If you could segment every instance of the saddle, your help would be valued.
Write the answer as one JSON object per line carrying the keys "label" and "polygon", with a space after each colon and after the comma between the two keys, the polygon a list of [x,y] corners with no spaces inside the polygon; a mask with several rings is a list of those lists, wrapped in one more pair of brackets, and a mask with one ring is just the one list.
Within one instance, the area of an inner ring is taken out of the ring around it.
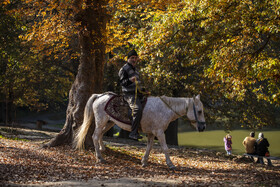
{"label": "saddle", "polygon": [[[123,96],[121,95],[113,95],[107,103],[104,109],[107,114],[114,119],[128,125],[132,125],[132,119],[131,110],[127,102],[125,101]],[[147,97],[145,95],[141,101],[143,108],[145,107],[147,101]]]}

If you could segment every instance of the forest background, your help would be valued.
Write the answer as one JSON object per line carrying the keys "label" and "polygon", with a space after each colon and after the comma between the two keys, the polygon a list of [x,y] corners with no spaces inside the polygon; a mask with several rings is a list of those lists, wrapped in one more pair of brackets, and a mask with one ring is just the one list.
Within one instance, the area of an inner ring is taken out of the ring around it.
{"label": "forest background", "polygon": [[[68,103],[65,131],[69,125],[75,130],[81,123],[81,114],[86,101],[90,94],[108,91],[120,92],[117,73],[120,67],[125,63],[127,52],[132,49],[136,49],[140,56],[140,71],[143,76],[146,88],[155,96],[165,95],[176,97],[191,97],[196,94],[201,94],[201,99],[204,104],[206,119],[208,125],[218,124],[227,130],[237,126],[254,130],[267,126],[279,126],[280,82],[280,35],[279,31],[280,19],[280,0],[246,0],[230,1],[226,0],[184,1],[175,0],[159,1],[132,0],[128,1],[91,1],[73,0],[67,1],[3,0],[0,7],[0,94],[1,112],[0,121],[9,124],[16,120],[17,110],[52,111],[65,110]],[[88,91],[79,91],[87,87]],[[75,109],[80,109],[80,113],[76,113]],[[95,71],[84,71],[90,69]]]}

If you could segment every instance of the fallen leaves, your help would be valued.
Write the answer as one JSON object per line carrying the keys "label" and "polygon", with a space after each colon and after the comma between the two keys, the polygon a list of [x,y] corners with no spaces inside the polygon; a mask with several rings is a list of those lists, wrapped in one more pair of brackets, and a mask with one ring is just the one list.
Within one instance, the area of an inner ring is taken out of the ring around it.
{"label": "fallen leaves", "polygon": [[181,148],[172,148],[170,152],[173,163],[177,166],[177,170],[169,170],[165,163],[165,158],[159,146],[155,146],[149,157],[149,165],[146,167],[141,167],[141,158],[144,154],[145,150],[145,146],[141,145],[131,146],[124,144],[115,145],[109,141],[119,141],[115,139],[107,139],[107,148],[103,155],[106,161],[106,164],[97,164],[94,154],[90,151],[80,152],[73,150],[69,145],[45,149],[41,149],[39,143],[5,139],[0,139],[0,182],[4,184],[38,184],[46,182],[73,180],[80,180],[101,179],[105,180],[123,178],[140,178],[147,179],[154,178],[178,181],[182,186],[187,185],[212,185],[223,186],[233,184],[247,186],[259,184],[266,185],[280,185],[279,179],[280,173],[279,167],[280,163],[274,163],[275,167],[269,168],[263,166],[250,163],[237,163],[222,154],[217,154],[212,151]]}

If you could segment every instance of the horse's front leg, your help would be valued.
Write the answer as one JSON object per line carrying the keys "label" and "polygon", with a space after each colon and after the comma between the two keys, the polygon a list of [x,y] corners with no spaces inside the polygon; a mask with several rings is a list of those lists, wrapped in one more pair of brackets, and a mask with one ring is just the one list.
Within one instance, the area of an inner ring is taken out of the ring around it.
{"label": "horse's front leg", "polygon": [[102,130],[97,128],[96,128],[93,134],[93,136],[92,136],[95,148],[95,152],[97,161],[99,163],[104,163],[105,161],[102,156],[99,145],[99,142],[102,137]]}
{"label": "horse's front leg", "polygon": [[175,167],[170,159],[169,153],[168,152],[168,148],[166,142],[165,135],[163,131],[160,131],[156,133],[156,135],[160,143],[162,150],[163,151],[165,155],[166,161],[167,166],[171,169],[175,169],[177,167]]}
{"label": "horse's front leg", "polygon": [[143,157],[141,162],[143,167],[147,166],[147,164],[150,152],[153,146],[154,136],[153,134],[148,134],[148,139],[146,151],[144,157]]}

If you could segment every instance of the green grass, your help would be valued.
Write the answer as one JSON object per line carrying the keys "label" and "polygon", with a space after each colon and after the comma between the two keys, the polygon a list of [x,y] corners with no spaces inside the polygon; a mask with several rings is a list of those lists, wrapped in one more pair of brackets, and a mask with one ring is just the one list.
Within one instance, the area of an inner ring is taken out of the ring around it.
{"label": "green grass", "polygon": [[1,135],[0,134],[0,139],[5,139],[16,140],[28,142],[31,140],[29,140],[16,137],[8,137]]}
{"label": "green grass", "polygon": [[64,126],[64,124],[51,124],[53,125],[49,125],[49,126],[61,128],[61,130]]}
{"label": "green grass", "polygon": [[[199,133],[194,131],[190,132],[182,132],[178,134],[178,138],[179,144],[180,146],[197,147],[202,148],[213,149],[219,151],[224,151],[225,153],[224,146],[223,137],[227,134],[225,131],[221,130],[214,130],[212,131],[207,131]],[[265,138],[267,138],[270,144],[269,150],[271,156],[276,156],[280,157],[280,131],[278,128],[277,130],[263,131]],[[243,141],[245,137],[249,135],[250,131],[244,130],[235,130],[230,132],[232,136],[232,140],[233,154],[243,154],[244,152],[244,148],[242,144]],[[254,138],[257,138],[259,131],[256,132],[256,137]]]}

